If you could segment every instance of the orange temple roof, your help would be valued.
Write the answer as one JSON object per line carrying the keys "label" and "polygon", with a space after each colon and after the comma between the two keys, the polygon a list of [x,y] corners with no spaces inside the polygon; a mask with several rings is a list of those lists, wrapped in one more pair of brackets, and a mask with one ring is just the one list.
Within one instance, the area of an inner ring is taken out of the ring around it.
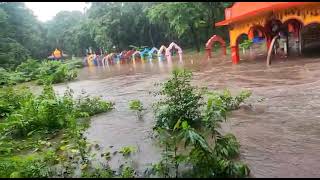
{"label": "orange temple roof", "polygon": [[270,12],[275,10],[279,10],[288,8],[301,5],[305,5],[313,3],[320,3],[318,2],[235,2],[232,7],[228,8],[225,9],[225,20],[217,23],[216,22],[215,26],[221,26],[228,25],[231,23],[248,18],[248,17],[260,14],[266,12]]}

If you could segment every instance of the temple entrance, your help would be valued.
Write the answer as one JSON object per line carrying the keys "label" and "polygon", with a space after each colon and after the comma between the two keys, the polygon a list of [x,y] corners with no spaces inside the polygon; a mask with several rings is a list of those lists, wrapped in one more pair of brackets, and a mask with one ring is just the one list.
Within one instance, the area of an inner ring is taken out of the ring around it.
{"label": "temple entrance", "polygon": [[300,33],[303,26],[303,22],[302,24],[299,20],[293,19],[291,19],[284,22],[283,25],[286,30],[288,34],[288,55],[291,56],[297,56],[301,55],[301,37]]}
{"label": "temple entrance", "polygon": [[248,37],[252,42],[251,46],[250,47],[250,54],[251,58],[256,59],[262,59],[266,57],[267,53],[267,37],[268,37],[265,31],[264,27],[260,26],[261,25],[257,25],[250,28],[248,33]]}
{"label": "temple entrance", "polygon": [[320,50],[319,52],[320,46],[320,24],[318,23],[312,23],[308,25],[303,27],[301,31],[301,51],[303,55],[309,57],[320,56]]}
{"label": "temple entrance", "polygon": [[[285,59],[288,57],[289,53],[289,34],[287,26],[277,19],[272,19],[266,23],[265,27],[266,31],[269,35],[268,44],[268,49],[272,48],[271,53],[273,53],[268,56],[274,55],[277,58]],[[274,38],[275,42],[273,44],[271,43]]]}

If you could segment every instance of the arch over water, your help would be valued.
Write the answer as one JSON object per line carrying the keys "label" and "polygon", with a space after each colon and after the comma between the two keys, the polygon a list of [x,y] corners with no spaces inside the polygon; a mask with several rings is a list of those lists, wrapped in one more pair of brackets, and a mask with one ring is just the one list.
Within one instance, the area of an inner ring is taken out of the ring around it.
{"label": "arch over water", "polygon": [[171,59],[171,50],[174,48],[178,50],[179,58],[181,62],[182,60],[182,50],[176,43],[172,42],[166,50],[166,56],[170,61]]}
{"label": "arch over water", "polygon": [[140,52],[140,55],[142,59],[144,58],[146,54],[149,54],[147,53],[151,50],[149,48],[145,48],[144,50]]}
{"label": "arch over water", "polygon": [[159,48],[158,53],[159,58],[161,56],[162,56],[163,51],[165,53],[167,48],[163,45]]}
{"label": "arch over water", "polygon": [[217,42],[221,45],[222,49],[221,49],[224,55],[226,55],[226,45],[225,41],[221,37],[217,35],[213,35],[207,42],[205,46],[207,54],[207,57],[210,58],[213,56],[211,54],[212,46],[215,42]]}
{"label": "arch over water", "polygon": [[171,53],[170,53],[173,48],[177,49],[178,50],[178,54],[182,54],[182,50],[176,43],[172,42],[166,50],[166,56],[170,55],[171,57]]}
{"label": "arch over water", "polygon": [[149,58],[152,58],[152,53],[153,55],[156,51],[157,55],[159,50],[155,47],[153,47],[148,53]]}
{"label": "arch over water", "polygon": [[136,55],[139,55],[141,58],[141,52],[139,51],[135,51],[132,55],[132,60],[135,60]]}

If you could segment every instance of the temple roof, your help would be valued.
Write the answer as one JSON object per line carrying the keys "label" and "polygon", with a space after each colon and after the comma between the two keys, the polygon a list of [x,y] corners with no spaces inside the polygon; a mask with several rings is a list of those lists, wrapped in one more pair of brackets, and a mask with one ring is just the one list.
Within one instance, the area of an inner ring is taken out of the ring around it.
{"label": "temple roof", "polygon": [[316,2],[235,2],[232,7],[228,8],[225,9],[225,20],[219,22],[214,25],[217,26],[221,26],[228,25],[231,23],[251,17],[262,13],[269,12],[276,10],[286,9],[291,7],[310,4]]}

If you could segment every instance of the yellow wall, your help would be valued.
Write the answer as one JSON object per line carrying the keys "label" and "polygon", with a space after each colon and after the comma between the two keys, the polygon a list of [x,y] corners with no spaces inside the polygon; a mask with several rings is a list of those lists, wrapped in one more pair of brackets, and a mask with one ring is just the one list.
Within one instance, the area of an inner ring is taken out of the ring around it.
{"label": "yellow wall", "polygon": [[[309,6],[302,6],[274,12],[274,17],[279,20],[283,23],[288,20],[291,19],[295,19],[300,20],[303,24],[305,26],[311,23],[316,22],[320,23],[320,5],[311,5],[313,6],[307,5]],[[237,38],[242,34],[248,34],[250,28],[256,25],[259,25],[264,27],[266,23],[271,17],[271,13],[265,13],[258,16],[249,17],[249,18],[244,21],[234,23],[234,24],[229,25],[230,45],[231,46],[236,46],[237,44]]]}

